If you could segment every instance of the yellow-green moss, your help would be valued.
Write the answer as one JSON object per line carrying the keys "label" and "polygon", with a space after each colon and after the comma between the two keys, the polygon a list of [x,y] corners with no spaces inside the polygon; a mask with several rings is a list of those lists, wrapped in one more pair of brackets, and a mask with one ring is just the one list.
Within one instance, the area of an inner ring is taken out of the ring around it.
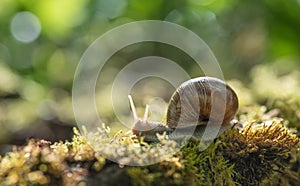
{"label": "yellow-green moss", "polygon": [[74,129],[75,134],[72,142],[60,142],[52,145],[47,141],[30,139],[25,147],[16,148],[1,159],[0,166],[0,185],[74,185],[78,185],[81,181],[82,183],[89,172],[83,167],[89,165],[95,165],[95,170],[99,170],[105,163],[104,158],[95,156],[93,149],[85,142],[85,138],[79,135],[76,129]]}
{"label": "yellow-green moss", "polygon": [[235,180],[243,185],[256,185],[266,178],[272,175],[276,171],[283,171],[289,164],[292,156],[292,152],[296,149],[297,144],[299,144],[299,139],[295,135],[290,133],[288,129],[283,125],[284,120],[275,119],[260,123],[249,123],[243,128],[241,132],[235,131],[229,131],[221,137],[224,145],[220,150],[225,158],[235,165],[234,169],[241,175],[235,178]]}
{"label": "yellow-green moss", "polygon": [[132,178],[134,185],[225,185],[256,185],[260,183],[266,178],[279,171],[283,171],[289,165],[293,155],[297,148],[296,147],[299,143],[299,139],[295,135],[290,133],[287,128],[283,125],[284,121],[277,119],[269,120],[263,123],[254,123],[245,124],[245,127],[241,129],[231,129],[217,139],[205,151],[200,152],[199,147],[199,143],[192,142],[182,148],[180,152],[174,155],[174,159],[146,167],[136,168],[129,168],[127,172]]}
{"label": "yellow-green moss", "polygon": [[[258,122],[242,122],[238,128],[231,129],[220,136],[202,152],[200,142],[190,142],[181,147],[181,150],[174,154],[167,150],[180,145],[175,142],[166,140],[166,136],[159,136],[162,144],[149,144],[134,138],[131,134],[117,133],[108,144],[103,135],[107,135],[108,130],[100,129],[96,132],[88,132],[83,136],[74,128],[74,136],[72,142],[59,142],[52,144],[46,141],[29,140],[27,145],[14,150],[0,159],[0,185],[82,185],[90,183],[90,179],[101,183],[101,177],[111,176],[104,170],[116,164],[103,158],[107,144],[114,148],[118,147],[124,149],[120,151],[112,151],[115,158],[119,158],[120,167],[113,167],[113,170],[124,169],[120,174],[120,178],[126,177],[129,181],[128,185],[250,185],[265,184],[269,183],[266,179],[281,173],[289,175],[290,180],[277,179],[278,183],[290,182],[294,183],[299,180],[295,178],[299,171],[299,139],[284,126],[285,120],[275,118]],[[141,163],[150,163],[158,156],[165,156],[165,160],[148,166],[136,167],[122,166],[128,163],[137,161],[136,156],[130,154],[139,154],[147,160],[137,160]],[[93,137],[95,142],[99,143],[97,149],[92,148],[88,142]]]}
{"label": "yellow-green moss", "polygon": [[297,128],[298,132],[297,135],[300,136],[300,79],[300,69],[285,69],[284,67],[277,64],[269,65],[259,65],[255,67],[252,71],[252,80],[249,91],[254,98],[256,103],[266,105],[268,110],[275,109],[279,109],[280,111],[279,115],[286,120],[289,121],[288,126],[292,128]]}

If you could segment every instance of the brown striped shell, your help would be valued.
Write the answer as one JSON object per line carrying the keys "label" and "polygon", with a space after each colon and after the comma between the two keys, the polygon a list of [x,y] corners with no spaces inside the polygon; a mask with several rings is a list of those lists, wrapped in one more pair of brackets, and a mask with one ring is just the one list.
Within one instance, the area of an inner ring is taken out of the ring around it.
{"label": "brown striped shell", "polygon": [[172,96],[170,100],[169,105],[167,112],[167,123],[168,127],[173,128],[180,128],[191,127],[197,125],[206,125],[210,119],[211,124],[228,124],[234,117],[237,112],[238,108],[238,99],[236,94],[231,87],[230,87],[224,82],[218,79],[210,77],[201,77],[192,79],[182,84],[175,92]]}

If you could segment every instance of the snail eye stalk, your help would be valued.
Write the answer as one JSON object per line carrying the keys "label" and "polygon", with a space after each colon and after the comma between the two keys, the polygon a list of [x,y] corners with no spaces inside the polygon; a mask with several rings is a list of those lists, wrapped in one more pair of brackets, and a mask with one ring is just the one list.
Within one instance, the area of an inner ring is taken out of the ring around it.
{"label": "snail eye stalk", "polygon": [[128,95],[128,98],[130,103],[130,107],[131,107],[134,119],[135,122],[139,121],[138,120],[138,118],[134,103],[131,95]]}
{"label": "snail eye stalk", "polygon": [[147,122],[149,111],[149,106],[147,103],[146,108],[143,119],[144,124],[146,122]]}

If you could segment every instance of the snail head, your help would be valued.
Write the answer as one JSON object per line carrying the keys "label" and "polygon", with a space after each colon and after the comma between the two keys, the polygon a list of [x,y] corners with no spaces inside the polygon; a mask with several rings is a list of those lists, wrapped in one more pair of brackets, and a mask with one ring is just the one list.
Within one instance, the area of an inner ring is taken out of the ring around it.
{"label": "snail head", "polygon": [[[147,103],[143,118],[139,118],[132,98],[131,95],[128,95],[130,106],[133,114],[134,120],[134,125],[132,129],[133,134],[135,134],[138,136],[150,134],[153,134],[155,130],[155,132],[165,131],[166,126],[163,124],[159,122],[149,122],[148,120],[149,110],[149,106]],[[161,127],[161,131],[160,129]]]}

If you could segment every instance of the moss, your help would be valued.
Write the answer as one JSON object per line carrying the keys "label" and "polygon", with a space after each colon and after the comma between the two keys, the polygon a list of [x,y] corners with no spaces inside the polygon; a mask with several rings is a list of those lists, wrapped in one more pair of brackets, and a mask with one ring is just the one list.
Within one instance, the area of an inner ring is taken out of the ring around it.
{"label": "moss", "polygon": [[[132,178],[135,185],[226,185],[257,185],[267,178],[284,171],[293,162],[292,158],[295,153],[297,144],[299,144],[299,139],[284,126],[284,120],[275,119],[260,123],[253,122],[247,124],[241,129],[231,129],[217,139],[202,153],[199,149],[199,143],[190,143],[182,148],[180,152],[173,156],[173,160],[163,161],[157,164],[146,167],[138,168],[129,168],[128,173]],[[295,171],[288,171],[294,178],[299,168]]]}
{"label": "moss", "polygon": [[292,158],[293,151],[294,151],[299,143],[299,138],[289,132],[289,131],[283,124],[285,120],[275,119],[261,123],[255,123],[253,122],[246,125],[240,132],[236,130],[229,131],[221,137],[224,145],[219,149],[222,153],[225,159],[234,164],[234,170],[240,174],[234,179],[243,185],[256,185],[266,178],[271,176],[275,172],[282,171],[289,165]]}
{"label": "moss", "polygon": [[1,159],[0,166],[0,185],[73,185],[77,185],[81,182],[83,182],[88,172],[86,168],[95,165],[96,169],[94,170],[99,170],[105,163],[104,158],[95,156],[95,154],[91,147],[85,142],[85,138],[79,135],[76,129],[74,129],[75,134],[72,142],[60,142],[52,145],[47,141],[30,139],[25,147],[16,148]]}
{"label": "moss", "polygon": [[299,185],[300,181],[300,176],[299,178],[300,172],[300,153],[299,149],[300,147],[299,145],[298,150],[296,149],[291,153],[292,157],[292,159],[290,163],[283,171],[275,172],[269,179],[265,179],[261,184],[263,186],[283,185]]}
{"label": "moss", "polygon": [[231,164],[224,158],[222,153],[218,152],[218,149],[222,146],[223,142],[219,140],[216,140],[215,143],[211,144],[205,151],[201,152],[199,150],[199,143],[191,144],[184,148],[182,152],[183,152],[183,156],[187,165],[188,169],[193,170],[193,174],[196,176],[197,180],[196,185],[232,185],[239,184],[233,180],[233,179],[236,174],[233,163]]}
{"label": "moss", "polygon": [[279,117],[285,118],[288,122],[288,126],[292,128],[296,128],[298,132],[297,135],[300,136],[300,93],[300,72],[298,68],[288,70],[283,67],[276,64],[271,65],[259,65],[255,67],[252,71],[252,80],[249,91],[255,99],[254,100],[259,104],[267,105],[266,106],[268,110],[276,109],[280,109]]}
{"label": "moss", "polygon": [[[166,140],[166,135],[158,136],[162,144],[148,144],[128,133],[120,132],[114,135],[113,139],[104,137],[109,134],[109,129],[104,127],[100,128],[95,132],[86,132],[82,136],[75,127],[72,142],[58,142],[53,144],[43,140],[29,140],[26,146],[16,148],[5,156],[0,158],[0,185],[83,185],[93,183],[115,185],[121,180],[126,180],[127,185],[251,185],[266,184],[275,185],[279,183],[297,183],[299,172],[299,138],[285,127],[285,120],[275,118],[271,119],[261,119],[257,122],[249,122],[240,120],[240,126],[229,130],[220,136],[203,151],[199,142],[190,142],[181,146],[173,141]],[[103,157],[107,152],[118,160],[119,166]],[[134,162],[152,164],[140,167],[132,167],[123,165]],[[153,164],[155,157],[163,157],[163,161]],[[174,154],[170,152],[175,147],[181,147],[181,150]],[[92,142],[100,144],[95,149],[90,146]],[[115,179],[103,179],[111,176],[115,174]],[[281,178],[283,173],[287,178]],[[270,176],[274,182],[270,183]],[[122,149],[113,151],[111,149]],[[264,114],[258,116],[264,117]]]}
{"label": "moss", "polygon": [[299,138],[300,136],[300,99],[298,100],[291,98],[293,99],[280,99],[270,100],[267,105],[269,109],[271,109],[276,108],[280,110],[280,117],[286,118],[288,121],[288,126],[297,130],[298,132],[297,134]]}

